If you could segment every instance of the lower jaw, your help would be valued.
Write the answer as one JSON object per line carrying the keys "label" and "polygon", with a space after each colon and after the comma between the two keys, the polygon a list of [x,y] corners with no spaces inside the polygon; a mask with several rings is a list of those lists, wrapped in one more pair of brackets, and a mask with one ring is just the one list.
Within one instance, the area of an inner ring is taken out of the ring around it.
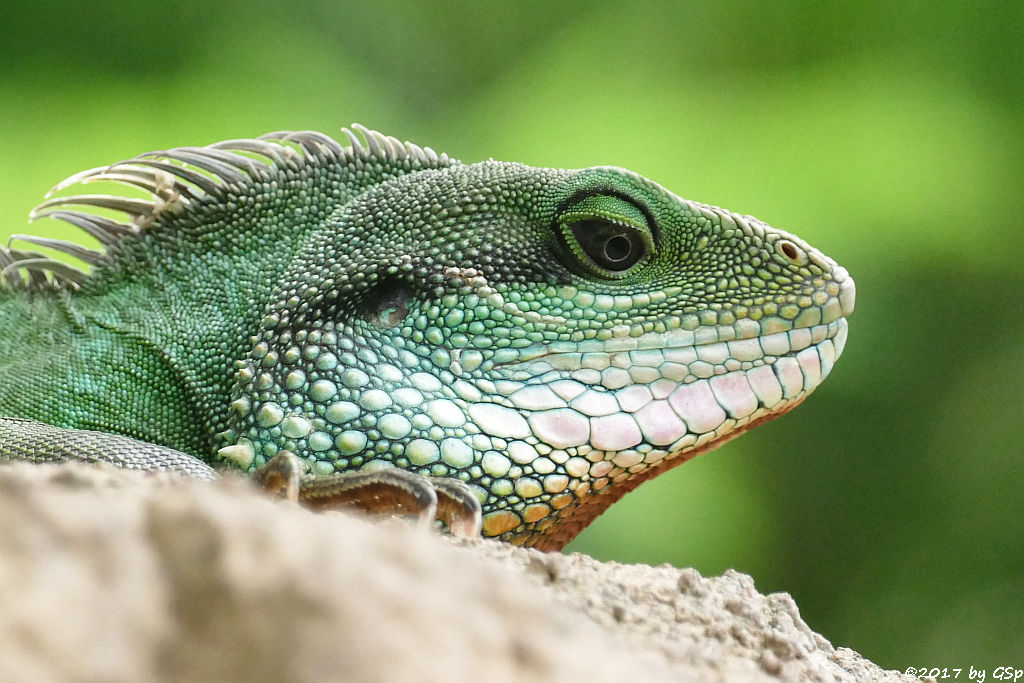
{"label": "lower jaw", "polygon": [[670,454],[659,462],[641,472],[617,482],[612,482],[598,491],[591,490],[576,500],[573,504],[555,512],[528,530],[507,532],[501,538],[512,543],[545,551],[559,551],[611,505],[641,484],[700,455],[710,451],[754,428],[783,415],[799,405],[807,397],[807,392],[791,399],[770,413],[753,416],[721,436]]}
{"label": "lower jaw", "polygon": [[[691,392],[672,405],[680,423],[655,423],[672,425],[666,428],[656,426],[650,435],[656,444],[659,438],[672,439],[671,444],[642,455],[634,449],[606,451],[603,460],[592,461],[599,470],[592,469],[589,477],[572,488],[573,502],[531,523],[524,524],[500,535],[503,540],[544,550],[560,550],[609,506],[642,483],[699,455],[712,450],[751,429],[783,415],[797,406],[824,380],[842,349],[845,334],[838,324],[834,343],[832,337],[779,359],[770,371],[764,366],[698,381],[708,383],[701,389],[694,391],[694,384],[681,385],[667,400],[671,403],[677,392]],[[707,400],[715,403],[715,411],[700,408]],[[705,428],[691,431],[692,425],[705,423]],[[823,351],[824,344],[830,345],[827,361]],[[591,432],[592,444],[598,442]],[[647,467],[638,468],[646,459]],[[742,372],[745,381],[738,381]]]}

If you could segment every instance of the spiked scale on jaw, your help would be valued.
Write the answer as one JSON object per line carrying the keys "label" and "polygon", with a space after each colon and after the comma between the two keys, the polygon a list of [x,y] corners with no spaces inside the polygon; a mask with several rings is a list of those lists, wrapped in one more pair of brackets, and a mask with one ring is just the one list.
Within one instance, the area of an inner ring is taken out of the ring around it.
{"label": "spiked scale on jaw", "polygon": [[[268,180],[273,169],[297,170],[306,164],[343,164],[358,161],[406,164],[411,168],[440,168],[456,162],[445,154],[353,124],[362,139],[349,129],[342,129],[351,144],[345,148],[333,139],[317,131],[272,132],[255,139],[228,140],[202,147],[185,147],[143,154],[136,158],[80,172],[59,183],[47,195],[48,199],[30,213],[30,221],[46,218],[61,219],[83,230],[105,247],[149,227],[163,215],[188,212],[200,203],[221,201],[227,191],[244,185]],[[88,276],[87,271],[41,253],[10,248],[10,241],[26,242],[61,252],[92,266],[105,263],[105,251],[94,250],[72,242],[14,233],[6,247],[0,245],[0,284],[37,291],[66,287],[78,289]],[[139,188],[151,194],[151,199],[138,199],[107,195],[77,195],[49,198],[53,194],[77,184],[111,182]],[[128,218],[126,223],[76,208],[68,207],[91,207],[118,212]]]}
{"label": "spiked scale on jaw", "polygon": [[[485,534],[549,549],[560,547],[619,496],[646,480],[795,407],[826,378],[843,349],[856,290],[846,270],[800,239],[745,215],[683,199],[641,176],[620,168],[548,169],[490,160],[469,165],[355,125],[347,147],[315,132],[284,133],[153,153],[73,176],[54,189],[105,180],[149,192],[148,200],[89,194],[49,199],[32,213],[76,224],[101,242],[100,252],[57,240],[18,236],[20,240],[68,254],[96,267],[93,276],[36,252],[0,248],[0,331],[7,301],[12,321],[48,316],[46,333],[0,350],[0,358],[49,344],[47,386],[34,362],[0,375],[0,410],[10,385],[25,408],[13,416],[84,429],[100,428],[192,454],[211,464],[254,470],[284,450],[298,455],[317,476],[396,467],[426,476],[461,479],[483,505]],[[48,396],[66,391],[67,376],[91,399],[54,407]],[[54,316],[52,297],[22,294],[74,290]],[[90,211],[119,212],[123,223]]]}

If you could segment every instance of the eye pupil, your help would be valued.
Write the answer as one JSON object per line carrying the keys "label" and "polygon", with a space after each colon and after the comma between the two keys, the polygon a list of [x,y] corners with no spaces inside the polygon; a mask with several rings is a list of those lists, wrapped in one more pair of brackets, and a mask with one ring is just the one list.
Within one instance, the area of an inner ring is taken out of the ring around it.
{"label": "eye pupil", "polygon": [[611,236],[605,243],[604,248],[604,252],[606,259],[612,262],[619,262],[625,259],[629,256],[632,246],[631,242],[627,236],[621,234]]}
{"label": "eye pupil", "polygon": [[571,224],[572,233],[585,255],[601,268],[613,272],[620,273],[629,269],[644,257],[645,251],[641,238],[630,229],[614,223],[598,220],[585,220]]}

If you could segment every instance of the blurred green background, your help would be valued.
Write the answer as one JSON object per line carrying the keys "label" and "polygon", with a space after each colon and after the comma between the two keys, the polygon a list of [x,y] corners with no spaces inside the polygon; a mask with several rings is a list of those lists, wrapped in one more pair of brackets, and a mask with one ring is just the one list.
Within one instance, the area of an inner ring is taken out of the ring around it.
{"label": "blurred green background", "polygon": [[[707,575],[732,567],[753,574],[761,591],[790,591],[810,625],[838,645],[853,647],[887,668],[1024,666],[1024,374],[1021,246],[1024,109],[1024,2],[689,2],[383,2],[359,4],[298,0],[286,8],[263,0],[223,3],[49,1],[6,8],[0,41],[0,237],[27,230],[25,215],[52,185],[73,172],[155,149],[305,127],[331,132],[354,121],[471,161],[491,157],[550,166],[623,165],[653,178],[683,196],[752,214],[804,237],[849,268],[859,287],[847,352],[829,381],[796,412],[641,487],[598,520],[570,549],[613,560],[694,566]],[[59,224],[32,225],[35,233],[60,234]]]}

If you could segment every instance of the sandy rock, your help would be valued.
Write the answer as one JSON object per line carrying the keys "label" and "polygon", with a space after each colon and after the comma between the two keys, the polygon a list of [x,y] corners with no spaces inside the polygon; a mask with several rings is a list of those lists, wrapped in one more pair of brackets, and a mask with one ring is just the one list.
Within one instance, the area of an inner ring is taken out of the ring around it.
{"label": "sandy rock", "polygon": [[229,480],[208,484],[96,467],[11,465],[0,468],[0,680],[21,681],[625,681],[826,681],[915,680],[884,671],[847,649],[836,649],[804,623],[788,594],[760,595],[749,577],[735,572],[707,579],[691,569],[601,563],[582,555],[545,554],[489,541],[455,541],[395,523],[372,523],[337,513],[314,514],[255,492],[245,481]]}

